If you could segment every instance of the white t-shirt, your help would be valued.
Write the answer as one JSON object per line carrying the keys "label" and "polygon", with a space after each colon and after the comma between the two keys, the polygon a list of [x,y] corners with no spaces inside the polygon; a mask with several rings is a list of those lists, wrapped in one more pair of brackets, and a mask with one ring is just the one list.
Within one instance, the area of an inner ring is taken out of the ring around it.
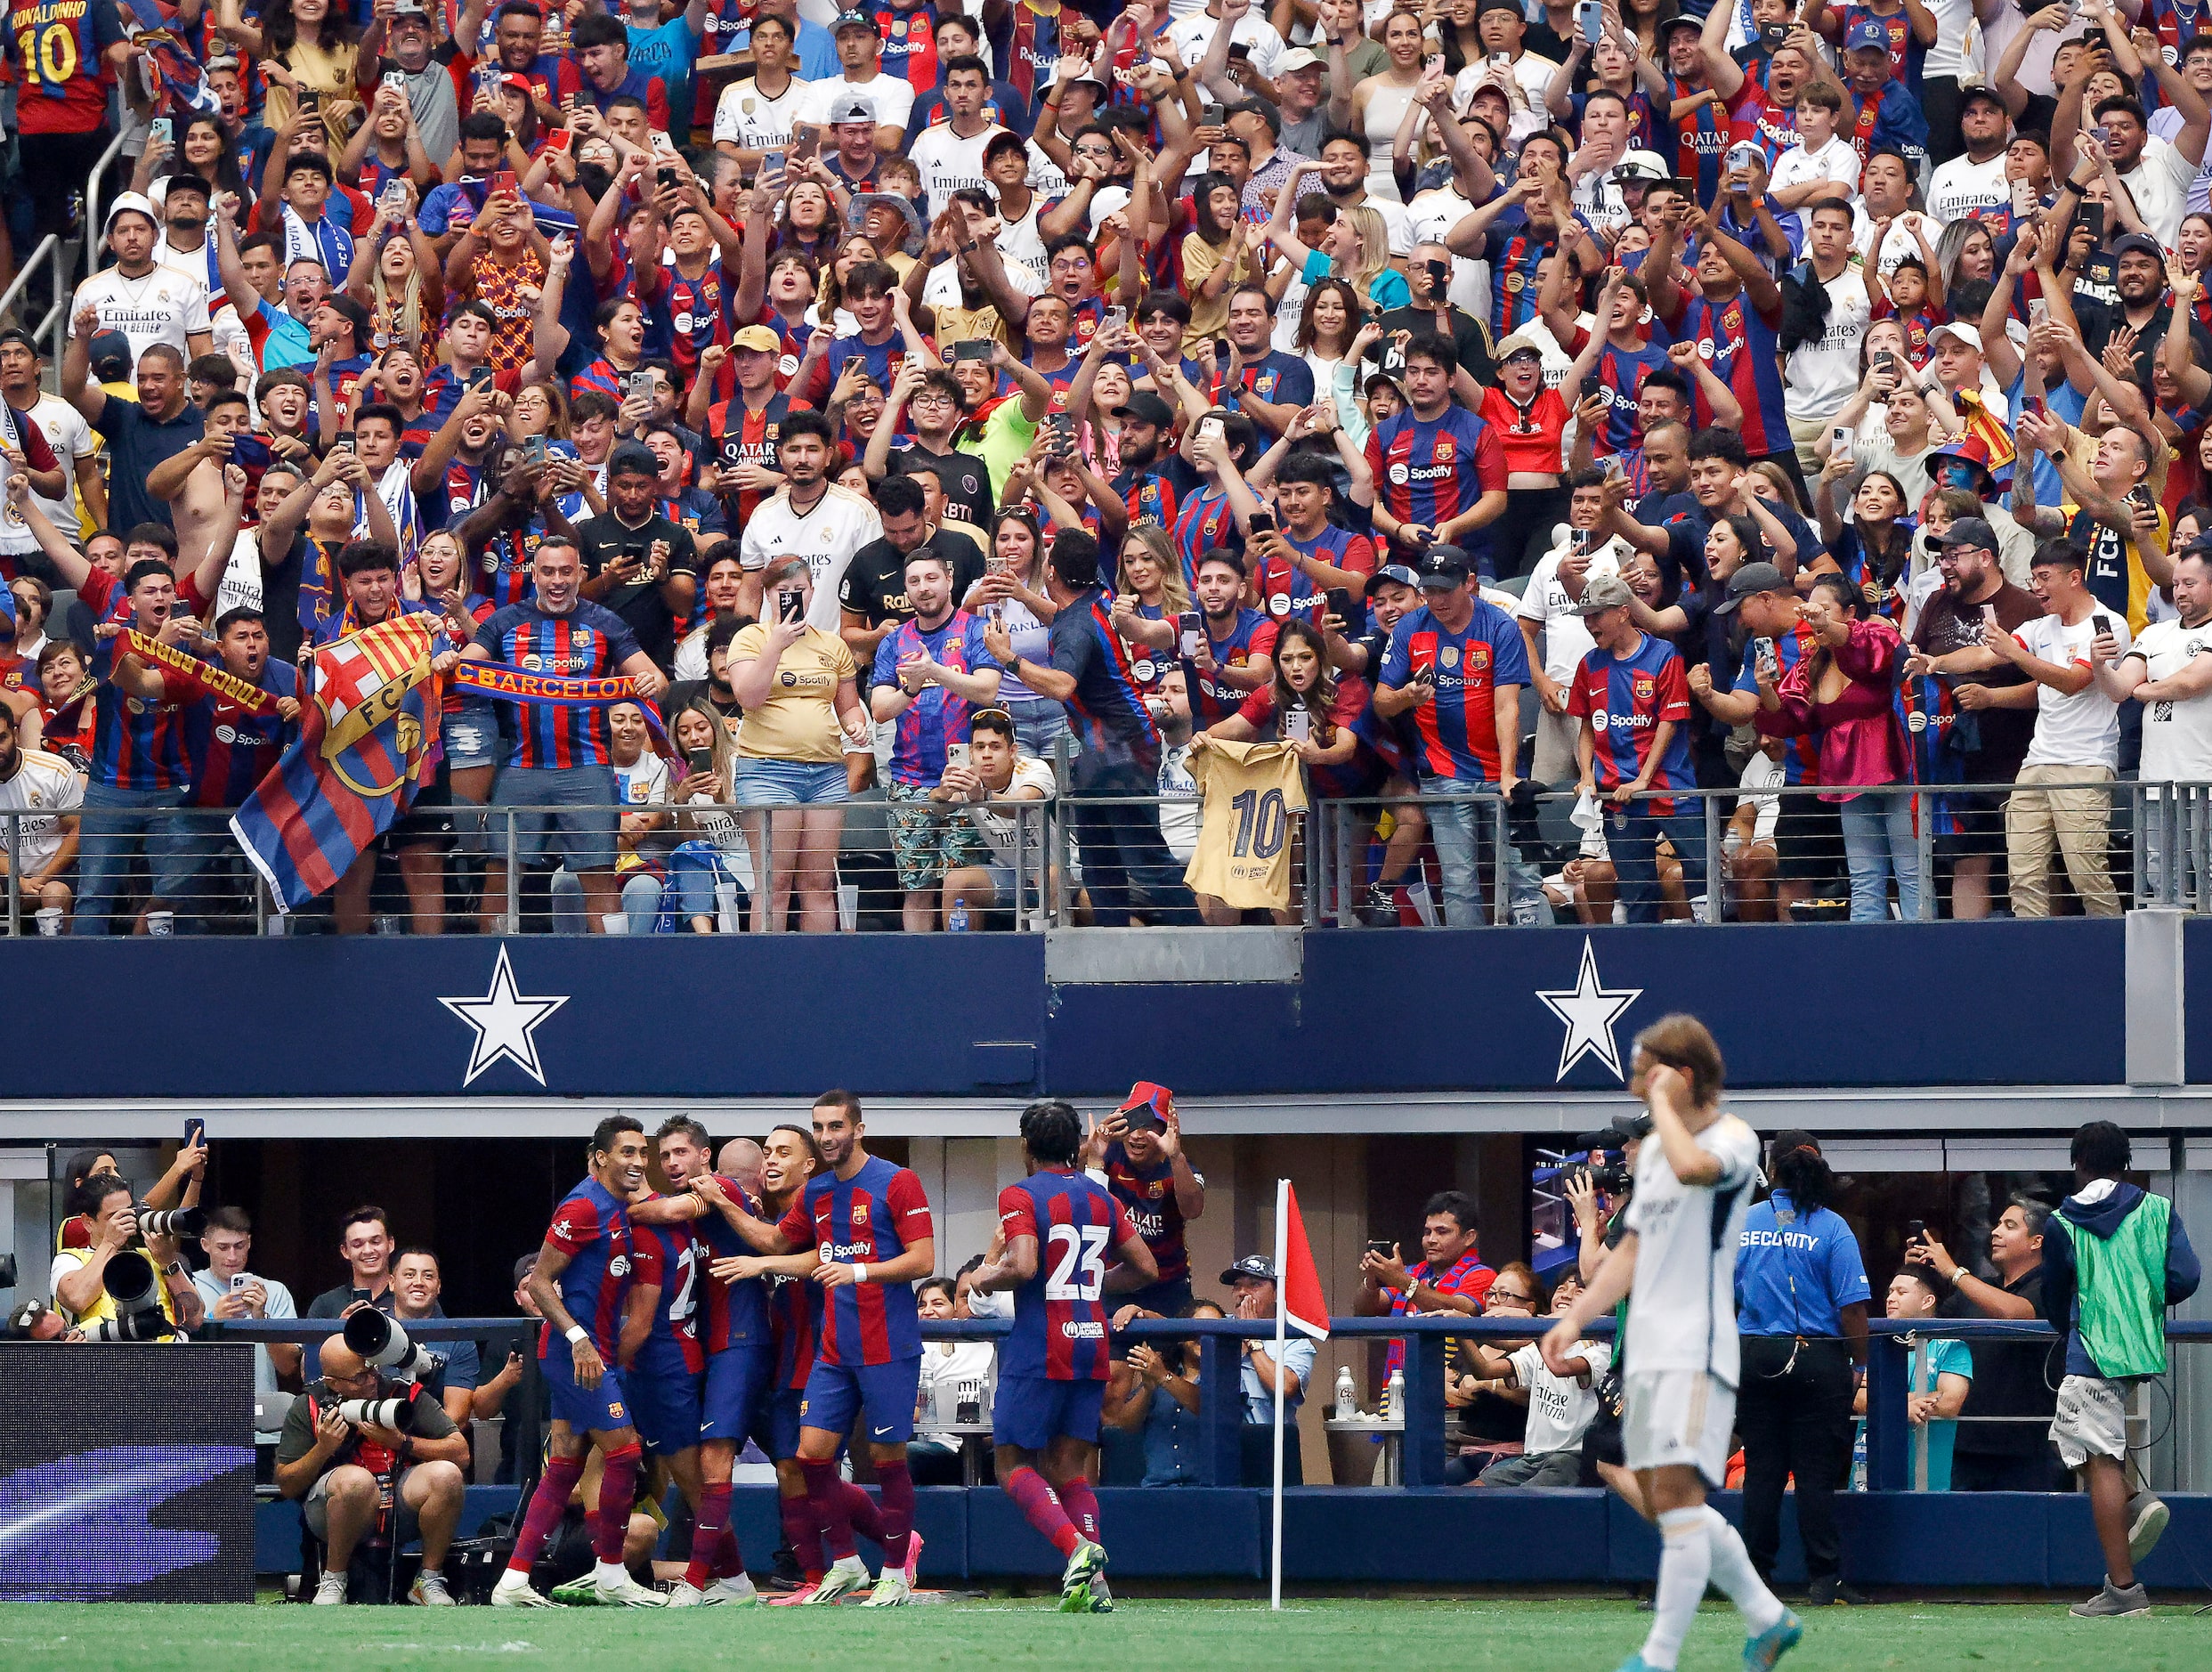
{"label": "white t-shirt", "polygon": [[1960,77],[1972,67],[1994,67],[1998,61],[1997,51],[1982,41],[1973,0],[1926,0],[1927,8],[1935,17],[1938,26],[1938,40],[1927,48],[1922,68],[1923,79]]}
{"label": "white t-shirt", "polygon": [[926,1439],[942,1432],[934,1425],[958,1422],[961,1402],[973,1402],[980,1421],[989,1421],[996,1367],[994,1343],[984,1340],[953,1343],[926,1343],[919,1365],[917,1434]]}
{"label": "white t-shirt", "polygon": [[[1452,183],[1417,194],[1405,207],[1409,241],[1408,251],[1420,243],[1441,244],[1449,230],[1476,207]],[[1487,318],[1492,297],[1489,264],[1453,255],[1447,299],[1454,305],[1479,318]]]}
{"label": "white t-shirt", "polygon": [[1639,1238],[1628,1323],[1627,1375],[1682,1369],[1709,1374],[1733,1389],[1740,1366],[1733,1281],[1736,1254],[1758,1168],[1759,1139],[1740,1119],[1726,1114],[1693,1136],[1697,1148],[1720,1159],[1720,1176],[1712,1185],[1686,1185],[1677,1177],[1656,1134],[1640,1148],[1628,1223]]}
{"label": "white t-shirt", "polygon": [[715,143],[731,142],[747,150],[788,148],[795,123],[801,118],[812,84],[793,76],[782,97],[768,99],[751,78],[733,83],[724,90],[716,106],[712,134]]}
{"label": "white t-shirt", "polygon": [[1586,175],[1574,184],[1572,201],[1578,214],[1608,241],[1616,237],[1633,217],[1625,201],[1625,189],[1617,177],[1619,169],[1633,163],[1646,170],[1645,178],[1671,173],[1665,161],[1655,152],[1631,148],[1613,167]]}
{"label": "white t-shirt", "polygon": [[[1919,245],[1903,224],[1901,215],[1892,220],[1889,232],[1876,260],[1877,270],[1885,281],[1900,262],[1908,256],[1919,257]],[[1868,215],[1862,199],[1854,201],[1853,250],[1864,258],[1872,255],[1875,222]]]}
{"label": "white t-shirt", "polygon": [[[949,258],[936,264],[925,280],[920,301],[932,308],[964,307],[955,261]],[[1046,280],[1023,262],[1006,264],[1004,270],[1011,288],[1020,294],[1034,297],[1045,294]]]}
{"label": "white t-shirt", "polygon": [[669,764],[666,758],[649,748],[641,752],[636,761],[627,767],[612,767],[618,781],[617,798],[626,808],[636,808],[666,802],[670,782]]}
{"label": "white t-shirt", "polygon": [[[992,812],[988,804],[971,804],[967,810],[975,829],[993,848],[996,862],[1011,867],[1014,864],[1017,824],[1026,826],[1021,832],[1025,865],[1033,867],[1041,861],[1037,845],[1042,839],[1043,824],[1035,810],[1025,815]],[[1051,764],[1037,757],[1017,755],[1008,794],[1022,790],[1035,790],[1049,802],[1057,788]]]}
{"label": "white t-shirt", "polygon": [[62,840],[57,830],[58,816],[81,808],[85,780],[65,759],[43,751],[23,750],[15,775],[0,783],[0,811],[28,813],[20,824],[21,864],[26,875],[43,870],[53,858]]}
{"label": "white t-shirt", "polygon": [[1872,303],[1860,271],[1847,265],[1835,279],[1826,283],[1829,306],[1819,340],[1803,344],[1790,353],[1784,366],[1786,412],[1793,421],[1825,418],[1840,410],[1856,392],[1860,382],[1860,352],[1870,319]]}
{"label": "white t-shirt", "polygon": [[[1008,220],[1001,207],[1001,232],[995,243],[1009,272],[1017,266],[1023,268],[1036,280],[1041,288],[1031,294],[1041,294],[1050,274],[1045,241],[1039,223],[1047,205],[1046,199],[1033,191],[1028,213],[1017,220]],[[994,203],[999,200],[996,192],[992,193]]]}
{"label": "white t-shirt", "polygon": [[[1252,62],[1260,74],[1272,79],[1275,65],[1286,49],[1281,34],[1255,9],[1247,12],[1236,23],[1231,35],[1231,44],[1249,46]],[[1166,30],[1166,41],[1185,65],[1196,69],[1222,20],[1209,16],[1202,10],[1176,19]]]}
{"label": "white t-shirt", "polygon": [[1540,1345],[1530,1343],[1509,1355],[1516,1383],[1529,1394],[1524,1449],[1528,1456],[1544,1456],[1576,1447],[1597,1411],[1597,1400],[1592,1385],[1604,1376],[1611,1362],[1611,1348],[1607,1344],[1585,1340],[1578,1343],[1574,1351],[1585,1359],[1590,1368],[1586,1376],[1560,1377],[1544,1365]]}
{"label": "white t-shirt", "polygon": [[804,557],[812,572],[814,599],[806,621],[825,633],[837,633],[840,623],[839,592],[844,573],[855,551],[882,536],[881,519],[871,500],[832,483],[811,508],[802,514],[791,508],[789,488],[782,489],[758,507],[741,532],[740,559],[744,571],[758,573],[777,557],[794,556]]}
{"label": "white t-shirt", "polygon": [[814,125],[829,125],[833,103],[855,93],[868,96],[873,106],[875,125],[904,128],[911,115],[915,89],[908,80],[879,73],[868,82],[855,82],[841,77],[810,84],[798,119]]}
{"label": "white t-shirt", "polygon": [[190,360],[189,337],[211,333],[208,289],[204,282],[158,265],[138,279],[125,279],[117,268],[108,268],[80,283],[71,308],[73,337],[75,314],[90,305],[99,310],[99,330],[119,330],[130,340],[133,368],[147,348],[165,343]]}
{"label": "white t-shirt", "polygon": [[1029,167],[1027,182],[1034,195],[1049,202],[1069,196],[1070,183],[1064,173],[1033,137],[1028,141]]}
{"label": "white t-shirt", "polygon": [[[2212,779],[2212,694],[2179,701],[2165,700],[2144,703],[2141,778],[2195,783]],[[2212,621],[2191,629],[2176,620],[2150,624],[2130,653],[2143,659],[2151,679],[2164,679],[2174,676],[2204,653],[2212,650]]]}
{"label": "white t-shirt", "polygon": [[[39,426],[58,460],[71,461],[95,457],[99,449],[87,423],[73,406],[53,395],[43,394],[26,413]],[[75,503],[74,471],[65,471],[64,494],[60,499],[50,499],[33,491],[31,499],[66,538],[79,527]]]}
{"label": "white t-shirt", "polygon": [[1201,825],[1201,799],[1196,782],[1187,765],[1190,744],[1187,743],[1163,749],[1157,775],[1157,792],[1164,800],[1159,810],[1160,832],[1165,844],[1177,861],[1187,864],[1195,850]]}
{"label": "white t-shirt", "polygon": [[233,608],[262,609],[264,594],[263,568],[259,550],[257,529],[241,529],[237,534],[220,583],[214,618],[218,620]]}
{"label": "white t-shirt", "polygon": [[[1595,644],[1576,611],[1576,601],[1568,596],[1558,572],[1563,553],[1556,548],[1539,559],[1531,572],[1517,608],[1519,619],[1536,622],[1544,641],[1544,669],[1548,677],[1563,686],[1568,684]],[[1590,575],[1617,572],[1617,560],[1610,542],[1592,556]]]}
{"label": "white t-shirt", "polygon": [[[1840,135],[1832,135],[1830,141],[1817,151],[1808,152],[1801,142],[1775,159],[1770,188],[1777,191],[1825,180],[1834,183],[1838,196],[1856,202],[1860,163],[1857,152],[1849,141]],[[1794,212],[1801,230],[1809,231],[1810,206]]]}
{"label": "white t-shirt", "polygon": [[1936,167],[1925,195],[1929,217],[1945,224],[1972,215],[1980,210],[2010,203],[2010,189],[2005,175],[2006,155],[2002,149],[1993,158],[1979,165],[1963,153]]}
{"label": "white t-shirt", "polygon": [[2175,246],[2184,211],[2186,196],[2198,171],[2170,142],[2153,137],[2149,139],[2135,167],[2118,176],[2130,190],[2138,213],[2155,238],[2169,250]]}
{"label": "white t-shirt", "polygon": [[949,204],[952,192],[960,189],[984,190],[986,186],[983,165],[984,150],[992,139],[1007,129],[990,123],[973,139],[963,139],[955,133],[949,119],[936,122],[915,139],[906,154],[919,169],[931,218],[942,215]]}
{"label": "white t-shirt", "polygon": [[[2048,685],[2038,683],[2037,725],[2022,766],[2073,765],[2117,768],[2119,707],[2092,680],[2078,693],[2070,697]],[[2089,667],[2089,647],[2096,634],[2096,617],[2104,616],[2124,657],[2131,642],[2125,613],[2111,612],[2099,605],[2077,625],[2069,628],[2054,613],[2023,622],[2013,633],[2014,639],[2038,659],[2060,666]]]}

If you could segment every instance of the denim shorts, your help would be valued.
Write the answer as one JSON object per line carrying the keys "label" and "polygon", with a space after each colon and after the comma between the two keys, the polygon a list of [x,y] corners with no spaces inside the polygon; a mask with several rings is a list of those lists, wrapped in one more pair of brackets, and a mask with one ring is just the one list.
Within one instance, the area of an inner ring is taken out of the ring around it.
{"label": "denim shorts", "polygon": [[733,763],[733,799],[736,805],[749,807],[790,807],[844,803],[850,798],[849,782],[843,760],[823,763],[741,757]]}
{"label": "denim shorts", "polygon": [[441,735],[449,768],[458,770],[495,766],[499,759],[499,730],[495,712],[489,707],[470,707],[442,718]]}
{"label": "denim shorts", "polygon": [[[500,772],[492,794],[492,808],[552,808],[514,816],[517,856],[526,862],[542,857],[557,858],[573,873],[615,871],[619,812],[613,768],[597,765],[565,768],[507,767]],[[494,815],[489,821],[490,851],[496,859],[506,853],[506,818]]]}

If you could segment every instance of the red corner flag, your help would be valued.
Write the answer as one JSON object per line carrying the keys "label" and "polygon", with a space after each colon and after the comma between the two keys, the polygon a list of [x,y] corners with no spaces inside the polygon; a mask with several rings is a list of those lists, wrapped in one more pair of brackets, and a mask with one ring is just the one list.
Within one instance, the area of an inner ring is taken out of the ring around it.
{"label": "red corner flag", "polygon": [[1282,1181],[1283,1254],[1278,1289],[1287,1326],[1317,1341],[1329,1336],[1329,1311],[1321,1282],[1290,1181]]}

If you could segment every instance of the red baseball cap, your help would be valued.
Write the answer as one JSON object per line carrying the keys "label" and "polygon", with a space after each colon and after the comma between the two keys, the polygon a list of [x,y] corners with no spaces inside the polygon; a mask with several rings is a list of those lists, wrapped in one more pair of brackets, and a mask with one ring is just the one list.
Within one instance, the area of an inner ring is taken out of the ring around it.
{"label": "red baseball cap", "polygon": [[1141,1109],[1148,1109],[1163,1127],[1172,1108],[1172,1092],[1167,1088],[1155,1083],[1140,1081],[1135,1084],[1116,1112],[1127,1114]]}

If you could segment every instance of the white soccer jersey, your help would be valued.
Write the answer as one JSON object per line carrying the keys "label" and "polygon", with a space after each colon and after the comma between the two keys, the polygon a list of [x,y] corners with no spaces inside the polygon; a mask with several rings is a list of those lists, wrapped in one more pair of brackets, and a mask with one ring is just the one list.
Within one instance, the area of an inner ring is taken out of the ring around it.
{"label": "white soccer jersey", "polygon": [[907,153],[920,172],[931,218],[942,215],[949,206],[952,193],[958,189],[986,190],[983,159],[984,147],[999,134],[1008,130],[989,124],[974,138],[963,139],[954,132],[949,119],[934,123],[914,140]]}
{"label": "white soccer jersey", "polygon": [[1724,1116],[1694,1136],[1697,1147],[1721,1160],[1721,1176],[1713,1186],[1683,1185],[1667,1161],[1664,1145],[1656,1134],[1645,1139],[1639,1156],[1628,1223],[1639,1238],[1627,1327],[1626,1372],[1634,1376],[1665,1370],[1704,1371],[1733,1389],[1740,1368],[1733,1283],[1736,1253],[1757,1170],[1760,1140],[1751,1128],[1732,1116]]}
{"label": "white soccer jersey", "polygon": [[747,150],[787,148],[807,100],[810,83],[793,77],[781,98],[769,99],[752,79],[734,83],[725,88],[717,103],[712,134],[715,143],[729,142]]}
{"label": "white soccer jersey", "polygon": [[810,510],[801,513],[792,510],[788,487],[778,491],[757,508],[742,531],[740,556],[742,568],[756,574],[785,556],[804,557],[813,575],[814,596],[807,623],[835,634],[840,626],[839,595],[843,575],[855,550],[883,536],[879,515],[871,501],[833,483]]}
{"label": "white soccer jersey", "polygon": [[0,781],[0,810],[27,813],[20,824],[20,861],[26,876],[43,871],[58,849],[61,838],[56,827],[58,816],[81,809],[85,779],[65,760],[43,751],[22,750],[20,765],[13,776]]}
{"label": "white soccer jersey", "polygon": [[[2212,694],[2178,701],[2158,701],[2144,705],[2141,775],[2144,780],[2202,781],[2212,777]],[[2128,653],[2143,659],[2151,679],[2172,678],[2212,647],[2212,622],[2187,629],[2176,619],[2149,624]]]}
{"label": "white soccer jersey", "polygon": [[109,268],[83,281],[76,290],[71,315],[89,305],[99,310],[99,330],[119,330],[130,342],[133,367],[149,347],[164,343],[189,360],[189,337],[211,333],[208,289],[206,283],[158,264],[138,279],[125,279],[117,268]]}

